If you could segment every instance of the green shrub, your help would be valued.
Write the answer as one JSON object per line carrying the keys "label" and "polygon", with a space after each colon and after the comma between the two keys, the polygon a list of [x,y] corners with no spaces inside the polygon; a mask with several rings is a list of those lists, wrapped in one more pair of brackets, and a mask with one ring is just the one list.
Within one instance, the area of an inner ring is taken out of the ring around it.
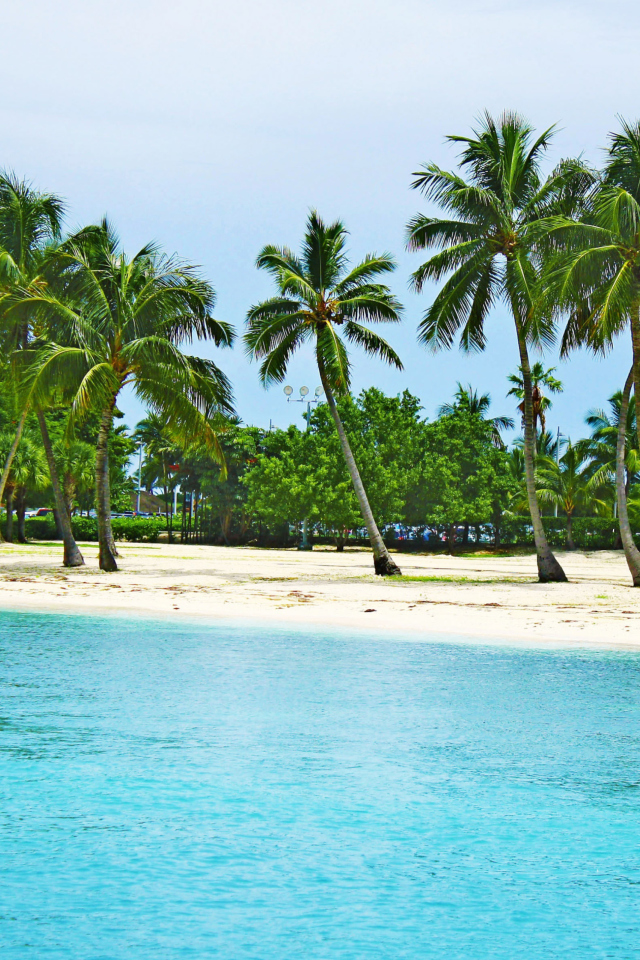
{"label": "green shrub", "polygon": [[57,533],[55,521],[52,515],[38,517],[30,517],[25,519],[25,532],[27,539],[46,540],[57,539]]}
{"label": "green shrub", "polygon": [[154,542],[158,540],[160,531],[165,530],[166,523],[164,519],[160,519],[140,517],[121,517],[112,519],[112,528],[115,539],[136,542]]}
{"label": "green shrub", "polygon": [[98,530],[97,519],[89,516],[74,516],[72,519],[72,528],[75,539],[79,541],[97,541],[98,537]]}
{"label": "green shrub", "polygon": [[[112,522],[113,533],[116,540],[125,540],[131,542],[157,542],[159,534],[165,527],[165,519],[160,519],[140,517],[113,517]],[[27,518],[25,522],[25,531],[28,539],[41,540],[47,540],[58,539],[54,517],[50,515],[45,517],[37,517]],[[96,517],[72,517],[72,527],[74,535],[77,541],[94,542],[98,540],[98,526]]]}

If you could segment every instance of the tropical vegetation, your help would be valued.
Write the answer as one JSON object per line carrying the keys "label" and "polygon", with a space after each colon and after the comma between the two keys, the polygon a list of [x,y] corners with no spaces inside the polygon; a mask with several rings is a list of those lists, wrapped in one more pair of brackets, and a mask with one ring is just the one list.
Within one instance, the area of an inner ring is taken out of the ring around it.
{"label": "tropical vegetation", "polygon": [[[471,133],[447,138],[462,151],[454,172],[427,161],[411,184],[433,208],[412,218],[407,227],[408,250],[430,252],[411,277],[415,290],[428,297],[417,340],[429,349],[484,350],[490,317],[509,315],[515,370],[504,385],[504,409],[494,414],[490,395],[460,383],[429,422],[418,398],[406,390],[392,398],[374,386],[352,395],[353,349],[402,370],[401,357],[374,327],[402,321],[402,306],[386,282],[397,265],[389,252],[350,261],[343,221],[326,222],[313,210],[307,220],[299,253],[286,246],[266,245],[255,262],[274,282],[274,295],[248,308],[243,343],[264,387],[283,383],[293,358],[303,347],[312,352],[322,387],[321,398],[303,428],[267,429],[242,423],[235,412],[232,385],[210,351],[234,346],[235,330],[214,313],[215,289],[196,266],[151,244],[130,255],[107,219],[66,235],[64,202],[9,173],[0,174],[0,497],[4,510],[3,532],[8,541],[48,536],[62,540],[64,565],[84,564],[77,541],[97,540],[101,570],[117,570],[117,538],[297,545],[302,529],[316,542],[370,544],[376,574],[400,576],[397,550],[535,546],[540,582],[567,580],[553,549],[622,545],[635,586],[640,586],[640,424],[636,414],[640,383],[640,124],[625,123],[612,135],[602,171],[591,169],[578,157],[544,168],[554,129],[538,134],[519,114],[506,113],[496,119],[485,113]],[[604,356],[621,333],[630,340],[628,377],[603,408],[586,414],[588,435],[571,440],[548,422],[563,384],[544,354],[558,342],[565,360],[579,346]],[[128,387],[148,411],[132,431],[125,424],[117,404]],[[140,486],[156,518],[136,517]]]}

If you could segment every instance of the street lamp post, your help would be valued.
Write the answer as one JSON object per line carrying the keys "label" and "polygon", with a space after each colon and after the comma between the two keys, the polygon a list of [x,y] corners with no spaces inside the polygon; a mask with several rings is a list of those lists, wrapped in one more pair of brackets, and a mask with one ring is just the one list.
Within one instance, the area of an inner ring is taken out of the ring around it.
{"label": "street lamp post", "polygon": [[[313,399],[309,400],[306,399],[309,393],[309,388],[303,385],[300,389],[300,398],[294,398],[293,402],[307,403],[307,411],[305,415],[306,423],[306,432],[308,432],[310,427],[311,405],[318,403],[322,392],[322,387],[318,386],[315,391]],[[302,539],[298,546],[298,550],[311,551],[313,547],[308,538],[308,517],[303,520]],[[289,403],[292,400],[293,388],[288,385],[283,389]]]}

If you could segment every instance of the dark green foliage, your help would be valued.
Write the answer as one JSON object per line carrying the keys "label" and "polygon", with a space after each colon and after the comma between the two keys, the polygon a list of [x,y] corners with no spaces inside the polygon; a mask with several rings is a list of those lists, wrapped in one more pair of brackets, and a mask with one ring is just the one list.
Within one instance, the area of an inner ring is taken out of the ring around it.
{"label": "dark green foliage", "polygon": [[[616,548],[618,532],[617,520],[599,517],[580,517],[573,520],[573,538],[578,549],[593,550]],[[504,520],[502,528],[502,546],[514,545],[521,546],[533,544],[533,534],[531,525],[526,518],[511,518]],[[560,548],[564,547],[567,534],[566,519],[544,518],[543,522],[547,536],[551,545]],[[636,539],[640,544],[640,529],[635,534]]]}
{"label": "dark green foliage", "polygon": [[425,427],[423,453],[418,474],[415,478],[407,506],[407,520],[416,525],[433,524],[447,526],[455,524],[480,524],[498,521],[507,505],[514,486],[506,453],[495,446],[493,424],[477,415],[460,411],[442,417]]}
{"label": "dark green foliage", "polygon": [[[115,517],[111,520],[115,539],[136,542],[156,542],[159,538],[160,533],[165,527],[165,521],[161,519],[138,517]],[[54,517],[50,515],[45,517],[32,517],[26,519],[25,526],[27,537],[34,540],[53,540],[58,539]],[[98,540],[98,530],[97,519],[92,517],[74,517],[71,522],[75,539],[82,542],[93,542]]]}
{"label": "dark green foliage", "polygon": [[[244,482],[248,490],[247,509],[272,531],[287,523],[299,524],[306,516],[318,530],[330,532],[340,546],[349,531],[362,527],[363,521],[328,406],[323,404],[312,412],[309,432],[291,426],[285,431],[277,431],[265,437],[255,464],[246,474]],[[372,509],[383,526],[405,520],[405,505],[411,485],[415,482],[423,444],[424,424],[420,419],[420,401],[406,390],[400,397],[388,397],[374,387],[362,392],[356,401],[348,397],[339,400],[339,411],[363,481],[368,490]]]}

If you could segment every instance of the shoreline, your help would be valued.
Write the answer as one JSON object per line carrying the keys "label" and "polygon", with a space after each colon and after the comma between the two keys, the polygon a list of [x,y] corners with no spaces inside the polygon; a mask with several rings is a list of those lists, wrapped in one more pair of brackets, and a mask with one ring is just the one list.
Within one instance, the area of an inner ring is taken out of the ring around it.
{"label": "shoreline", "polygon": [[640,653],[640,642],[609,641],[581,638],[548,639],[541,636],[490,636],[483,633],[465,634],[454,632],[435,632],[403,627],[393,629],[388,623],[378,623],[372,629],[348,620],[327,622],[314,619],[284,619],[234,614],[218,617],[206,612],[178,611],[170,619],[150,608],[134,607],[126,609],[109,606],[95,607],[89,610],[77,605],[55,605],[39,604],[35,607],[17,603],[0,605],[0,613],[32,614],[113,619],[120,619],[130,622],[137,619],[160,623],[208,623],[237,629],[243,626],[253,629],[264,626],[282,631],[290,630],[296,634],[310,632],[325,637],[337,632],[335,639],[347,641],[351,638],[393,642],[448,644],[527,650],[574,651],[612,653]]}
{"label": "shoreline", "polygon": [[67,571],[61,566],[59,544],[4,545],[0,550],[0,608],[26,612],[47,612],[150,617],[154,619],[208,619],[222,622],[333,629],[426,642],[458,642],[500,645],[640,651],[640,592],[632,587],[623,557],[615,552],[561,554],[571,583],[540,585],[535,580],[535,556],[492,557],[488,556],[402,555],[401,562],[406,579],[391,581],[373,576],[369,550],[352,550],[339,555],[333,550],[316,550],[310,553],[253,548],[155,544],[121,544],[121,569],[115,574],[102,574],[97,568],[95,543],[81,545],[88,566]]}

